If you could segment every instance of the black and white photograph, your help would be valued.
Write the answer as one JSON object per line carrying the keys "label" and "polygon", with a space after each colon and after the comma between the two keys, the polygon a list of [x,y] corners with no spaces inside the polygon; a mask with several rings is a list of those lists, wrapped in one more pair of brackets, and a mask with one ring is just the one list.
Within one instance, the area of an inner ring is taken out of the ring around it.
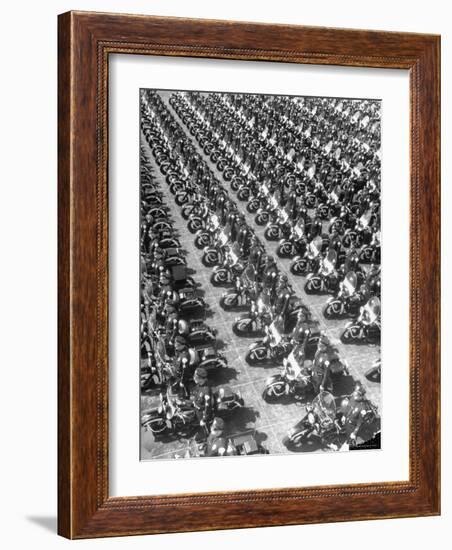
{"label": "black and white photograph", "polygon": [[380,344],[381,316],[380,226],[381,222],[381,130],[382,102],[377,98],[348,98],[252,94],[245,93],[140,89],[140,261],[140,460],[379,450],[381,445],[381,367]]}

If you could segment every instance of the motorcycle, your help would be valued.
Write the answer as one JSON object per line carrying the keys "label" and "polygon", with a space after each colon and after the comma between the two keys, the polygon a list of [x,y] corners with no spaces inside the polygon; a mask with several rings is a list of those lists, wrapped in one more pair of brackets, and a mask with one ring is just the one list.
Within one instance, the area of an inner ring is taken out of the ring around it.
{"label": "motorcycle", "polygon": [[345,277],[343,282],[340,284],[341,288],[337,296],[329,298],[323,310],[323,314],[326,319],[338,319],[346,317],[354,317],[359,314],[359,310],[363,303],[362,295],[356,291],[357,283],[357,277],[355,271],[349,271]]}
{"label": "motorcycle", "polygon": [[359,254],[359,259],[360,263],[365,264],[380,264],[381,257],[380,236],[380,232],[378,231],[373,234],[370,244],[363,246]]}
{"label": "motorcycle", "polygon": [[371,367],[365,371],[364,376],[369,380],[373,382],[380,382],[381,380],[381,359],[377,359]]}
{"label": "motorcycle", "polygon": [[312,273],[308,274],[304,287],[305,292],[308,294],[315,294],[332,293],[336,292],[339,282],[338,275],[335,268],[337,261],[337,252],[333,249],[330,248],[325,258],[321,262],[320,268],[317,273]]}
{"label": "motorcycle", "polygon": [[335,400],[332,394],[322,390],[306,408],[306,415],[292,428],[289,431],[283,440],[283,444],[290,450],[308,450],[310,445],[314,445],[318,447],[327,447],[337,442],[340,434],[340,430],[336,422],[336,405]]}
{"label": "motorcycle", "polygon": [[209,246],[213,246],[212,245],[214,241],[216,232],[219,230],[220,224],[219,219],[217,214],[213,214],[210,219],[205,228],[201,229],[196,233],[195,242],[195,246],[199,249],[204,249]]}
{"label": "motorcycle", "polygon": [[256,270],[252,265],[248,265],[240,276],[238,286],[230,289],[223,294],[220,300],[220,304],[223,309],[227,311],[233,310],[248,309],[250,306],[252,301],[255,297],[256,281]]}
{"label": "motorcycle", "polygon": [[223,228],[219,233],[215,243],[205,248],[202,259],[202,263],[207,267],[212,267],[221,263],[223,259],[229,239],[229,235],[226,228]]}
{"label": "motorcycle", "polygon": [[142,412],[141,425],[146,431],[149,430],[157,437],[169,432],[174,435],[182,436],[186,436],[193,432],[196,428],[198,423],[195,408],[192,402],[188,400],[182,400],[170,395],[168,389],[165,395],[160,393],[160,402],[157,406],[147,409]]}
{"label": "motorcycle", "polygon": [[225,251],[225,257],[222,265],[218,265],[214,267],[210,280],[213,286],[226,286],[231,285],[235,281],[236,277],[240,276],[244,269],[244,263],[240,260],[241,252],[240,246],[235,242],[234,245]]}
{"label": "motorcycle", "polygon": [[305,275],[309,272],[313,272],[317,270],[320,264],[322,248],[323,248],[323,240],[321,236],[316,236],[309,244],[306,251],[303,255],[296,256],[290,266],[291,273],[298,276]]}
{"label": "motorcycle", "polygon": [[265,332],[265,326],[269,323],[273,315],[269,294],[261,292],[255,301],[251,302],[251,307],[250,311],[242,315],[236,319],[233,325],[233,331],[237,336],[246,337],[264,336]]}
{"label": "motorcycle", "polygon": [[245,358],[248,364],[254,366],[264,364],[270,362],[279,362],[290,353],[293,347],[293,342],[288,338],[282,335],[275,321],[273,321],[265,328],[266,338],[254,343],[247,352]]}
{"label": "motorcycle", "polygon": [[303,256],[305,254],[307,245],[303,221],[298,221],[293,227],[288,237],[280,240],[277,250],[277,255],[281,258],[291,258],[298,254],[299,256]]}
{"label": "motorcycle", "polygon": [[277,401],[284,397],[291,396],[298,400],[305,398],[307,394],[311,393],[313,389],[310,372],[303,366],[304,360],[304,355],[295,357],[294,349],[283,361],[283,365],[280,372],[270,377],[266,380],[265,387],[262,394],[263,399],[269,403]]}
{"label": "motorcycle", "polygon": [[290,235],[291,228],[289,216],[285,209],[278,209],[276,213],[276,220],[268,222],[264,234],[265,238],[270,241],[274,241],[279,240],[286,235]]}
{"label": "motorcycle", "polygon": [[341,341],[345,344],[370,344],[374,345],[380,343],[381,327],[380,313],[381,309],[380,301],[377,296],[372,296],[366,304],[367,305],[361,307],[359,317],[354,321],[348,322],[345,329],[341,335]]}
{"label": "motorcycle", "polygon": [[205,301],[200,297],[197,294],[195,289],[191,287],[185,287],[178,291],[179,298],[180,300],[178,304],[178,310],[181,316],[181,317],[193,315],[201,311],[205,311],[206,305]]}

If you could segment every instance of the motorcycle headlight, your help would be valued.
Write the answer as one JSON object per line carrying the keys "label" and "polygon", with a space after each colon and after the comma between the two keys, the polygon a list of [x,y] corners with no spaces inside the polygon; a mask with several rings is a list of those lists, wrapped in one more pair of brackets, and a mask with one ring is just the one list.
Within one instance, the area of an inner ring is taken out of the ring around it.
{"label": "motorcycle headlight", "polygon": [[314,425],[315,423],[315,417],[313,413],[311,412],[309,412],[307,417],[308,421],[311,425]]}

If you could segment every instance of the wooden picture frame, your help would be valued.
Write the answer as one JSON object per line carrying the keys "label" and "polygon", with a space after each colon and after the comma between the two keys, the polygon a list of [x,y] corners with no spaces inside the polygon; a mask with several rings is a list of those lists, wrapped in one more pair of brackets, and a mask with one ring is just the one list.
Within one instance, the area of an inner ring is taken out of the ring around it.
{"label": "wooden picture frame", "polygon": [[[69,538],[78,538],[329,522],[434,515],[440,514],[440,92],[440,37],[432,35],[354,30],[82,12],[70,12],[59,16],[58,65],[58,205],[59,211],[58,282],[59,304],[58,329],[58,455],[58,533]],[[410,221],[410,481],[216,493],[110,498],[108,488],[108,109],[107,98],[110,53],[199,57],[383,68],[408,69],[410,76],[411,144]]]}

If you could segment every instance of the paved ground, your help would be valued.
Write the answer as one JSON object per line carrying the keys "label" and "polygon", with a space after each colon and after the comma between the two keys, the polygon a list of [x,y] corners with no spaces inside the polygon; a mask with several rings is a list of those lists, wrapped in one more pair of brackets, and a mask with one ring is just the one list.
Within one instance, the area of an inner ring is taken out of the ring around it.
{"label": "paved ground", "polygon": [[[151,165],[166,197],[166,202],[173,208],[174,227],[178,230],[182,247],[187,251],[187,263],[194,271],[193,277],[200,284],[211,313],[207,322],[218,331],[218,341],[228,362],[228,368],[223,370],[214,381],[216,386],[226,384],[242,394],[245,404],[245,409],[234,413],[234,418],[227,424],[230,435],[253,431],[260,442],[273,454],[288,452],[281,442],[287,430],[303,416],[305,408],[302,404],[291,401],[279,404],[267,404],[261,396],[267,377],[278,372],[278,365],[263,367],[251,367],[245,361],[245,354],[253,339],[239,338],[232,333],[233,322],[238,314],[234,312],[226,312],[219,306],[219,300],[225,289],[213,287],[210,283],[211,270],[201,264],[202,252],[194,247],[193,236],[186,228],[186,221],[182,218],[164,179],[157,167],[147,144],[143,139],[143,144]],[[368,381],[364,376],[364,372],[380,354],[380,346],[347,346],[341,343],[339,337],[346,321],[342,320],[326,320],[321,313],[327,296],[306,295],[303,289],[306,278],[293,276],[289,270],[290,260],[279,260],[279,266],[288,276],[297,294],[310,309],[314,318],[318,320],[322,328],[339,350],[342,359],[347,362],[351,376],[343,379],[340,387],[335,386],[334,393],[338,395],[348,394],[353,390],[354,380],[360,380],[366,387],[369,398],[379,409],[380,401],[380,384]],[[191,444],[188,440],[171,438],[155,441],[150,431],[142,430],[141,437],[142,448],[141,459],[170,458],[177,454],[182,455]],[[276,258],[276,243],[268,242],[263,235],[264,229],[254,224],[253,217],[242,207],[248,223],[254,228],[269,252]],[[216,166],[191,137],[199,152],[220,181],[227,186]],[[187,130],[168,102],[169,94],[162,91],[161,95],[168,107],[182,127]],[[142,395],[142,407],[148,407],[155,398],[149,395]],[[235,196],[231,189],[231,197]]]}

